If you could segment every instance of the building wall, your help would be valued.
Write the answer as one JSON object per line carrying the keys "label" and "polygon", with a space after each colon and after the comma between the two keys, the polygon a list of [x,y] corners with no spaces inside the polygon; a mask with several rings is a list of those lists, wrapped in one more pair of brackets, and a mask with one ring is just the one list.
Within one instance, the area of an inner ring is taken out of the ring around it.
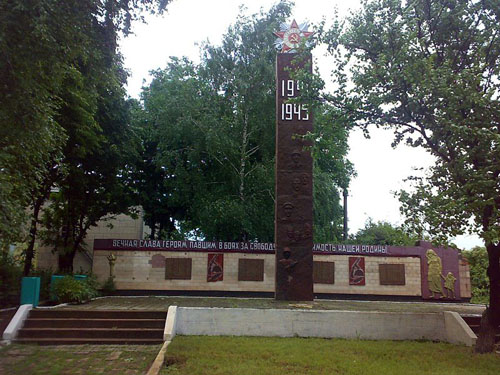
{"label": "building wall", "polygon": [[[89,256],[79,252],[75,255],[73,266],[74,272],[90,272],[92,269],[92,259],[94,239],[98,238],[102,239],[115,238],[131,239],[136,238],[142,238],[143,232],[143,221],[141,213],[136,220],[128,215],[122,214],[112,219],[99,221],[97,226],[90,228],[84,241],[84,245],[88,252]],[[57,253],[52,252],[53,247],[43,246],[38,244],[36,251],[36,265],[38,269],[48,269],[57,270],[58,266],[58,258]]]}
{"label": "building wall", "polygon": [[[93,271],[102,283],[109,275],[109,263],[107,258],[112,252],[117,258],[114,267],[115,282],[117,289],[128,290],[167,290],[208,291],[263,292],[274,292],[275,276],[275,254],[224,253],[224,268],[223,281],[207,282],[207,271],[208,253],[194,251],[190,252],[168,251],[111,251],[101,250],[94,253],[94,264]],[[322,261],[335,262],[335,275],[334,284],[314,284],[314,293],[361,294],[411,296],[421,296],[420,259],[416,257],[395,257],[365,256],[366,285],[362,286],[349,285],[348,264],[348,255],[314,255],[314,261]],[[192,258],[192,271],[190,280],[165,280],[165,267],[154,268],[152,259],[153,255],[160,255],[166,258]],[[264,259],[264,281],[238,281],[238,259]],[[380,263],[405,264],[405,285],[380,285],[378,267]]]}

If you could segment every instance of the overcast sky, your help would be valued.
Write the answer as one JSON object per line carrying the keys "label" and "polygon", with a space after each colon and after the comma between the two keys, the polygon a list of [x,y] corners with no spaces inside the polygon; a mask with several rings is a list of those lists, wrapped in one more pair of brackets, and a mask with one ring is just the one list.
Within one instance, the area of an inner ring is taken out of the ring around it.
{"label": "overcast sky", "polygon": [[[271,0],[174,0],[168,7],[167,13],[161,16],[147,17],[147,24],[137,23],[133,26],[134,35],[130,35],[120,43],[126,66],[130,73],[127,91],[131,97],[138,98],[143,84],[150,82],[149,70],[164,68],[170,56],[186,56],[199,63],[199,44],[207,40],[214,44],[218,44],[229,26],[236,21],[242,3],[247,9],[246,14],[257,13],[261,7],[266,11],[277,1]],[[433,158],[421,149],[399,146],[395,149],[391,149],[392,135],[391,131],[372,129],[370,139],[365,139],[360,131],[354,131],[350,136],[350,146],[349,159],[354,165],[358,176],[351,183],[348,204],[349,230],[351,234],[363,226],[369,217],[376,221],[382,220],[397,224],[402,222],[397,199],[393,196],[393,192],[406,187],[405,178],[412,174],[413,168],[426,167],[432,164]],[[292,18],[296,19],[298,23],[307,22],[317,25],[324,16],[327,22],[331,20],[336,6],[343,15],[359,7],[359,0],[344,1],[340,0],[296,0]],[[325,56],[325,49],[317,46],[313,51],[313,56],[323,78],[327,82],[330,75],[330,60]],[[479,238],[472,236],[463,236],[453,241],[460,247],[466,249],[482,244]]]}

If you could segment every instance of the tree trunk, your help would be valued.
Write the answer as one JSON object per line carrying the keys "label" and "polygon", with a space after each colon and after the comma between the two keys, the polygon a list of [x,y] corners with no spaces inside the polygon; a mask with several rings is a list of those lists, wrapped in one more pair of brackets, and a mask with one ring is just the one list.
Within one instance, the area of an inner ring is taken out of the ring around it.
{"label": "tree trunk", "polygon": [[68,251],[70,252],[59,253],[58,258],[58,266],[59,272],[68,273],[72,273],[73,271],[73,264],[74,254],[72,251]]}
{"label": "tree trunk", "polygon": [[36,238],[38,219],[41,206],[43,203],[44,199],[38,199],[35,203],[30,229],[29,236],[29,242],[28,247],[26,251],[24,266],[24,275],[26,276],[30,273],[34,256],[34,250]]}
{"label": "tree trunk", "polygon": [[244,119],[241,149],[240,165],[239,172],[240,185],[239,188],[239,196],[241,201],[244,202],[245,200],[245,175],[246,161],[248,157],[247,153],[248,139],[248,123],[246,113]]}
{"label": "tree trunk", "polygon": [[156,221],[154,215],[152,217],[151,223],[152,222],[151,228],[151,232],[149,238],[150,239],[152,240],[155,239],[156,229]]}
{"label": "tree trunk", "polygon": [[73,271],[73,267],[74,257],[79,247],[86,235],[89,226],[87,225],[83,226],[80,221],[79,233],[72,243],[70,251],[66,251],[63,253],[59,253],[59,271],[63,272],[72,273]]}
{"label": "tree trunk", "polygon": [[495,347],[495,336],[500,323],[500,244],[496,245],[492,243],[486,245],[489,259],[489,264],[487,272],[490,283],[490,299],[488,308],[485,311],[482,316],[479,335],[476,345],[475,350],[478,353],[485,353],[492,352]]}

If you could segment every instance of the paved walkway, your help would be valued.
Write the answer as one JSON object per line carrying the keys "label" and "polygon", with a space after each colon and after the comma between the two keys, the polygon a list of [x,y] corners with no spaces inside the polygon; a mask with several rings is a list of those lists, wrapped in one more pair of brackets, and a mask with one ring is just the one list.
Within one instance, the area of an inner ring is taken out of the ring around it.
{"label": "paved walkway", "polygon": [[279,301],[269,298],[227,298],[205,297],[102,297],[82,305],[68,305],[53,307],[59,309],[109,310],[157,310],[166,311],[170,305],[190,307],[230,307],[251,308],[304,309],[337,310],[360,311],[412,312],[431,312],[454,311],[463,314],[481,314],[485,307],[484,305],[478,305],[458,303],[412,302],[368,301],[334,300],[318,300],[308,303],[291,303],[284,301]]}
{"label": "paved walkway", "polygon": [[42,346],[15,344],[0,348],[0,373],[8,375],[50,375],[54,374],[63,375],[87,375],[91,374],[134,375],[144,374],[154,359],[160,349],[160,345],[83,345],[61,346]]}

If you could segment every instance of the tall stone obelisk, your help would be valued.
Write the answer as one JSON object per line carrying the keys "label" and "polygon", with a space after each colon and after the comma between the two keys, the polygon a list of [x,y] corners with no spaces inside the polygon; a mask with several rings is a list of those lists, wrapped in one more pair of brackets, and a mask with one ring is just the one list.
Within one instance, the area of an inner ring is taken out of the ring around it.
{"label": "tall stone obelisk", "polygon": [[275,181],[275,242],[276,246],[275,299],[295,301],[313,301],[313,208],[312,185],[312,159],[310,150],[311,142],[302,137],[313,130],[312,113],[306,105],[288,101],[299,96],[301,85],[292,75],[298,69],[306,69],[312,72],[312,59],[310,55],[300,55],[294,52],[300,46],[301,42],[313,33],[307,31],[307,25],[298,25],[294,20],[290,26],[282,24],[280,31],[276,33],[282,51],[277,54],[276,71],[276,156]]}

